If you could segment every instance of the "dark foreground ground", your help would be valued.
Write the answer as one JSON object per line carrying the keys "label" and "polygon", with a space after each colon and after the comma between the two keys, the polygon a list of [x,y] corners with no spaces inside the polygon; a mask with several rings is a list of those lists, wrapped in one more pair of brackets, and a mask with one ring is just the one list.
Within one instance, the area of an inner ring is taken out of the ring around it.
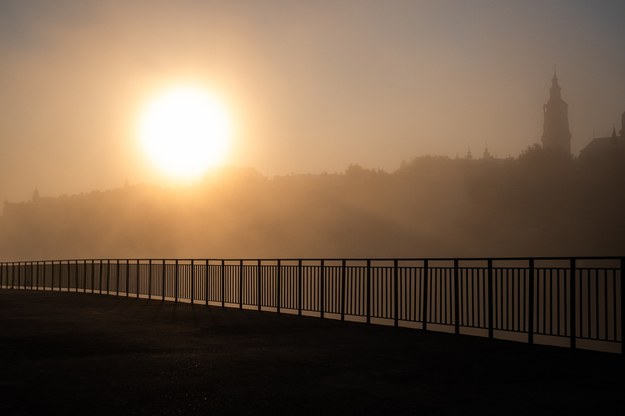
{"label": "dark foreground ground", "polygon": [[548,347],[470,337],[267,313],[83,294],[0,290],[0,415],[98,414],[107,415],[285,414],[345,415],[542,414],[625,414],[625,359],[619,355]]}

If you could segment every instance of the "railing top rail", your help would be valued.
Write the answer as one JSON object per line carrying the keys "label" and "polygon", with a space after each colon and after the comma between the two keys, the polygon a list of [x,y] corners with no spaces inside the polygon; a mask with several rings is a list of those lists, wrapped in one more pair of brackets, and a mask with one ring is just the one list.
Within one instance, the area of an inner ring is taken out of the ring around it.
{"label": "railing top rail", "polygon": [[256,258],[252,257],[246,258],[236,258],[232,257],[218,258],[205,257],[201,258],[181,258],[169,257],[165,258],[153,257],[117,258],[78,258],[27,260],[12,260],[0,261],[0,263],[5,264],[46,263],[88,262],[123,261],[142,262],[155,261],[159,262],[188,261],[203,261],[252,262],[305,261],[309,262],[314,261],[363,261],[390,262],[397,261],[408,262],[412,261],[421,262],[425,261],[436,262],[447,262],[460,261],[465,262],[494,261],[498,262],[505,261],[527,261],[531,260],[540,261],[600,260],[617,260],[625,258],[625,253],[620,256],[538,256],[522,257],[515,256],[507,257],[399,257],[395,258],[391,257],[348,257],[344,258],[338,257],[304,257],[300,258],[292,257],[285,258],[271,257]]}

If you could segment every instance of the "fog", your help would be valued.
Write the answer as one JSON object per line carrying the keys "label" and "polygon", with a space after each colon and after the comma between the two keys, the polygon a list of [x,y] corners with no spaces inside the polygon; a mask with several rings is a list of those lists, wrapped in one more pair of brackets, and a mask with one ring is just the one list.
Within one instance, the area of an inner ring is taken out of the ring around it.
{"label": "fog", "polygon": [[224,169],[209,176],[194,186],[169,188],[146,185],[128,185],[122,188],[55,197],[35,194],[31,200],[20,203],[5,203],[0,225],[0,249],[3,260],[32,260],[76,258],[248,258],[365,257],[537,256],[620,255],[625,249],[625,159],[621,153],[576,159],[557,152],[546,151],[536,145],[529,148],[516,158],[496,159],[488,156],[476,158],[420,157],[404,163],[396,171],[369,170],[353,164],[342,173],[277,176],[268,178],[252,169]]}
{"label": "fog", "polygon": [[480,153],[486,143],[498,158],[514,157],[542,135],[542,109],[555,63],[560,77],[564,98],[569,104],[573,152],[576,156],[595,136],[607,136],[623,111],[625,56],[622,52],[624,4],[620,1],[585,2],[556,0],[547,2],[438,0],[380,1],[361,0],[290,2],[279,0],[200,1],[188,0],[83,1],[79,0],[3,0],[0,4],[0,148],[0,201],[24,201],[36,187],[49,196],[121,187],[125,181],[161,185],[163,179],[147,163],[137,144],[137,121],[147,101],[161,90],[182,83],[198,83],[215,93],[231,111],[235,133],[227,165],[252,166],[266,176],[327,172],[340,173],[353,163],[393,172],[404,159],[429,154],[463,156],[469,147]]}

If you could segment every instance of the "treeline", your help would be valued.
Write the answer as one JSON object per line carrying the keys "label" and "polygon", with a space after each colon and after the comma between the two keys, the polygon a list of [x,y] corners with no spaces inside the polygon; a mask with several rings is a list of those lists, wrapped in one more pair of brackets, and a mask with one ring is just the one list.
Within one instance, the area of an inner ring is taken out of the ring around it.
{"label": "treeline", "polygon": [[30,202],[6,203],[0,221],[0,246],[3,260],[25,259],[169,257],[204,258],[376,257],[537,256],[625,255],[625,159],[612,155],[592,160],[581,160],[545,151],[535,145],[515,159],[497,160],[488,157],[476,160],[425,156],[405,163],[394,173],[365,169],[353,164],[342,174],[291,175],[267,178],[249,169],[231,169],[215,175],[192,187],[169,189],[140,185],[54,198],[34,196]]}

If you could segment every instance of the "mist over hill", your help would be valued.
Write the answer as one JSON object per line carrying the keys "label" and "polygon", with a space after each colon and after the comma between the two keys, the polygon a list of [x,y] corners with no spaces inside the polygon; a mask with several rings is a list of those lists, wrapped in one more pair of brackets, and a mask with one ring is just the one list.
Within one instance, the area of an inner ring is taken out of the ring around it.
{"label": "mist over hill", "polygon": [[36,194],[27,202],[5,204],[0,223],[0,245],[2,260],[31,260],[81,258],[185,257],[190,258],[403,257],[622,255],[625,251],[625,159],[620,155],[608,155],[590,160],[575,159],[534,146],[515,159],[500,160],[487,157],[477,159],[424,156],[405,163],[393,173],[350,165],[344,173],[279,176],[270,179],[250,169],[229,169],[208,177],[201,183],[190,187],[164,188],[141,185],[61,197],[40,197]]}

